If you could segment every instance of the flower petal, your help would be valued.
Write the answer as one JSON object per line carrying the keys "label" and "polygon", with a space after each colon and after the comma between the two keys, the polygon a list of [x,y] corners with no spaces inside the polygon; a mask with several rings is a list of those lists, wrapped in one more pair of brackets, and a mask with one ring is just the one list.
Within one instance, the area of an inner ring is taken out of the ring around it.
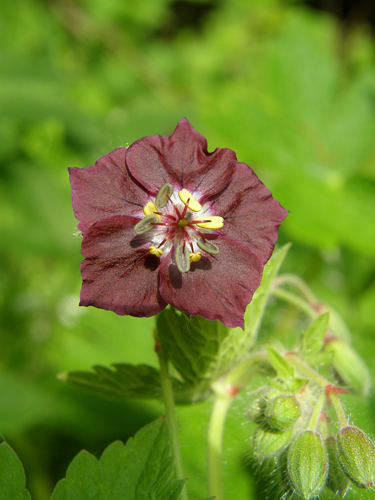
{"label": "flower petal", "polygon": [[213,153],[207,153],[207,140],[194,129],[186,119],[181,119],[171,137],[156,135],[145,137],[133,143],[128,149],[126,155],[126,162],[130,172],[151,194],[155,195],[164,183],[168,183],[179,189],[185,188],[200,202],[222,190],[230,180],[237,160],[234,152],[228,149],[217,148]]}
{"label": "flower petal", "polygon": [[148,317],[156,314],[165,308],[166,304],[159,294],[158,289],[159,259],[148,253],[148,241],[134,234],[133,227],[140,219],[124,216],[116,216],[100,220],[89,227],[83,238],[81,251],[85,259],[81,264],[81,274],[83,282],[80,305],[85,306],[91,305],[99,308],[113,311],[121,316],[127,314],[140,317]]}
{"label": "flower petal", "polygon": [[245,245],[224,237],[219,237],[215,242],[219,249],[219,254],[214,256],[205,256],[202,252],[202,258],[197,262],[192,262],[190,272],[182,274],[178,271],[170,256],[166,256],[161,262],[160,273],[160,284],[159,289],[163,299],[177,309],[191,315],[199,315],[210,320],[219,320],[229,327],[244,326],[244,312],[261,280],[263,265],[257,256]]}
{"label": "flower petal", "polygon": [[212,208],[216,214],[224,218],[224,223],[221,233],[225,236],[243,243],[249,247],[261,260],[264,265],[272,254],[277,237],[277,230],[281,223],[288,213],[272,196],[270,191],[266,188],[250,168],[246,164],[238,163],[231,181],[227,187],[212,201]]}
{"label": "flower petal", "polygon": [[82,169],[76,168],[69,168],[73,207],[76,218],[80,221],[78,228],[83,232],[96,221],[116,215],[125,215],[136,216],[142,213],[142,208],[148,198],[148,194],[130,175],[125,163],[126,148],[119,148],[98,159],[94,165]]}

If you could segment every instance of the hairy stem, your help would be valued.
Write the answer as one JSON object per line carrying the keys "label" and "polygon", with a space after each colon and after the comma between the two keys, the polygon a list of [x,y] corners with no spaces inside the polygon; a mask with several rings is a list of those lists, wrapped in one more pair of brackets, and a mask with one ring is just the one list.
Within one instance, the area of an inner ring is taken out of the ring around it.
{"label": "hairy stem", "polygon": [[299,290],[304,297],[310,305],[318,304],[318,301],[313,293],[306,283],[298,276],[293,274],[280,274],[275,280],[275,285],[279,285],[284,283],[292,285]]}
{"label": "hairy stem", "polygon": [[308,425],[308,429],[314,431],[316,430],[320,418],[321,412],[322,410],[326,400],[326,395],[324,391],[320,394],[320,395],[315,405],[310,417]]}
{"label": "hairy stem", "polygon": [[295,306],[307,314],[310,318],[315,319],[317,316],[317,314],[313,307],[303,298],[278,286],[272,289],[272,294],[276,297],[281,299]]}
{"label": "hairy stem", "polygon": [[228,394],[221,392],[217,392],[215,398],[209,423],[208,438],[207,462],[208,474],[208,487],[209,495],[215,496],[216,500],[223,500],[222,478],[221,469],[223,436],[225,420],[230,406],[234,398]]}
{"label": "hairy stem", "polygon": [[291,364],[299,371],[308,377],[312,380],[323,389],[331,383],[312,368],[308,365],[302,361],[293,353],[287,353],[285,356],[290,364]]}
{"label": "hairy stem", "polygon": [[339,399],[338,395],[331,391],[330,396],[331,400],[337,416],[339,422],[340,428],[346,427],[348,425],[348,421],[341,403]]}
{"label": "hairy stem", "polygon": [[[185,479],[182,459],[179,440],[177,420],[176,418],[172,382],[169,373],[168,362],[162,347],[158,343],[158,348],[156,349],[159,360],[161,380],[164,401],[166,417],[169,429],[171,442],[172,452],[174,458],[175,468],[177,479]],[[185,485],[182,492],[181,499],[184,500],[188,500],[187,490]]]}

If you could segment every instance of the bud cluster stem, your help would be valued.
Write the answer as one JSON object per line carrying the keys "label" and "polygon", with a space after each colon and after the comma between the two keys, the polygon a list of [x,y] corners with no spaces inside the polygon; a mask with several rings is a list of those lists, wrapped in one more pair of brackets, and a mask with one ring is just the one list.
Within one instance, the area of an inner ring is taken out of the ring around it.
{"label": "bud cluster stem", "polygon": [[272,293],[275,297],[279,298],[295,306],[299,309],[305,312],[310,318],[314,319],[317,317],[317,313],[311,305],[304,299],[293,293],[278,286],[273,288]]}
{"label": "bud cluster stem", "polygon": [[295,368],[307,376],[312,380],[318,385],[324,389],[330,382],[318,373],[308,365],[302,361],[293,353],[287,353],[285,356],[290,364],[294,365]]}

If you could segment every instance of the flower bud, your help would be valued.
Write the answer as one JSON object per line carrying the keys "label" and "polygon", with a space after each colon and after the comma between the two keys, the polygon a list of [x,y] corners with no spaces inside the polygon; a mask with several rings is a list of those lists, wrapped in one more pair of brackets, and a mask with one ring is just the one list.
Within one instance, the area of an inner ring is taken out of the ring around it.
{"label": "flower bud", "polygon": [[248,411],[247,415],[250,420],[255,423],[259,424],[263,422],[264,420],[264,412],[266,405],[265,398],[255,400],[248,409]]}
{"label": "flower bud", "polygon": [[357,427],[351,426],[347,426],[339,430],[336,438],[337,454],[338,461],[341,467],[350,480],[354,482],[359,488],[370,488],[374,485],[375,475],[375,444],[362,430]]}
{"label": "flower bud", "polygon": [[325,440],[326,450],[327,448],[329,459],[329,472],[327,481],[326,485],[334,492],[336,496],[343,497],[348,489],[350,485],[350,481],[341,468],[338,461],[336,451],[336,442],[335,437],[331,436]]}
{"label": "flower bud", "polygon": [[326,481],[328,473],[328,454],[324,444],[319,434],[313,431],[307,430],[300,433],[293,441],[288,451],[287,463],[289,479],[295,491],[304,499],[308,500],[317,496],[324,485]]}
{"label": "flower bud", "polygon": [[266,408],[264,412],[265,419],[269,426],[273,429],[284,431],[291,427],[301,415],[301,411],[299,403],[293,395],[286,395],[282,394],[269,400]]}
{"label": "flower bud", "polygon": [[260,460],[273,457],[281,453],[289,444],[292,439],[293,433],[293,426],[284,432],[279,431],[272,429],[266,425],[260,425],[256,430],[253,437],[253,441],[254,455]]}
{"label": "flower bud", "polygon": [[349,344],[342,340],[335,338],[335,339],[328,341],[325,347],[325,350],[333,353],[332,365],[335,370],[344,384],[350,387],[360,394],[367,394],[370,388],[371,378],[367,367],[364,362],[358,354]]}

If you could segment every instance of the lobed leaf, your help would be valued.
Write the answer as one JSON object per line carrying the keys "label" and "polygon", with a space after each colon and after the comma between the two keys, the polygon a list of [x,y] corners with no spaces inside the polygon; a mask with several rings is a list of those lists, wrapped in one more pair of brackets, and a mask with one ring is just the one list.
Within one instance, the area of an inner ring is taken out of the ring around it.
{"label": "lobed leaf", "polygon": [[4,441],[0,446],[0,496],[1,500],[31,500],[30,494],[25,488],[25,475],[23,467],[18,457],[11,447]]}
{"label": "lobed leaf", "polygon": [[[59,378],[75,386],[85,389],[102,397],[119,398],[126,398],[149,399],[163,400],[162,390],[159,370],[147,365],[134,365],[123,363],[113,364],[113,369],[98,365],[93,367],[94,372],[78,371],[74,371],[61,374]],[[208,390],[206,386],[202,384],[195,386],[182,382],[177,379],[172,377],[173,388],[176,402],[180,404],[186,404],[191,402],[195,402],[205,397]]]}
{"label": "lobed leaf", "polygon": [[151,498],[155,500],[179,500],[184,484],[184,480],[173,480],[174,470],[173,461],[170,456],[169,439],[165,418],[161,418],[144,427],[136,433],[135,437],[129,439],[125,445],[119,441],[114,442],[106,448],[99,461],[92,455],[86,451],[82,451],[74,458],[67,471],[66,478],[61,480],[57,485],[50,500],[106,500],[110,499],[133,500],[145,500]]}

